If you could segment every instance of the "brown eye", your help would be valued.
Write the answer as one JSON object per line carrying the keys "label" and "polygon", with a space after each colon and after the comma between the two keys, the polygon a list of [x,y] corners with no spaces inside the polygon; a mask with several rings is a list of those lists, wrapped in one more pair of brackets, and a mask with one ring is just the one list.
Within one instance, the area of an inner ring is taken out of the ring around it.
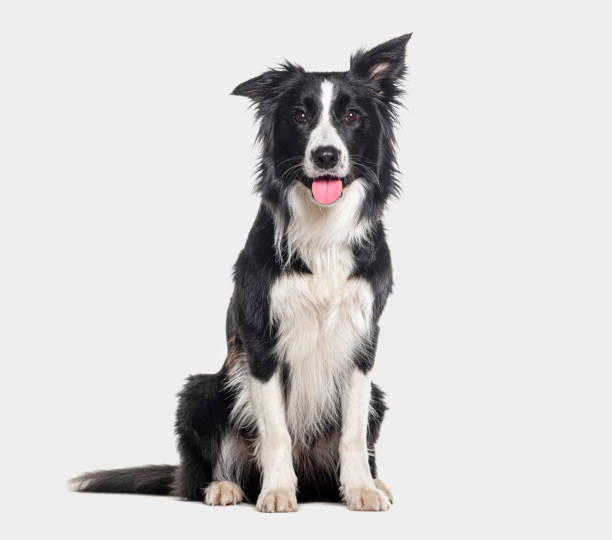
{"label": "brown eye", "polygon": [[350,123],[355,121],[358,119],[359,115],[356,110],[348,110],[345,117],[346,121]]}
{"label": "brown eye", "polygon": [[295,113],[294,118],[295,122],[298,123],[305,123],[308,119],[306,113],[303,111],[299,111]]}

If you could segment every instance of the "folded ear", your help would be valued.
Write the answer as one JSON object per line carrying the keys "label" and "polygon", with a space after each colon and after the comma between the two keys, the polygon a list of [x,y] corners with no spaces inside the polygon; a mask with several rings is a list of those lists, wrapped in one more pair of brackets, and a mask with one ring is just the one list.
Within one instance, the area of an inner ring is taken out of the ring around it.
{"label": "folded ear", "polygon": [[406,45],[412,34],[406,34],[381,44],[369,50],[360,50],[351,57],[350,69],[354,74],[368,79],[378,86],[380,93],[391,99],[397,96],[400,91],[398,85],[405,73],[405,57]]}
{"label": "folded ear", "polygon": [[254,103],[259,104],[277,97],[283,90],[291,79],[297,74],[304,73],[304,69],[297,65],[286,62],[275,69],[269,70],[258,76],[244,82],[239,85],[232,91],[232,95],[243,96],[251,99]]}

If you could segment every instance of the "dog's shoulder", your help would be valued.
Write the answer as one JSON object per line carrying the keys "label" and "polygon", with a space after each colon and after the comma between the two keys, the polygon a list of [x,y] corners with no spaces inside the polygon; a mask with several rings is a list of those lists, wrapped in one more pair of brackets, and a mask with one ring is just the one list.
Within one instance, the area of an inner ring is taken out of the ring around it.
{"label": "dog's shoulder", "polygon": [[374,321],[378,319],[384,308],[387,299],[393,288],[393,276],[391,254],[387,241],[384,227],[382,222],[378,222],[372,229],[368,241],[353,246],[354,269],[351,278],[362,278],[368,281],[372,288],[374,296],[374,308],[373,313]]}

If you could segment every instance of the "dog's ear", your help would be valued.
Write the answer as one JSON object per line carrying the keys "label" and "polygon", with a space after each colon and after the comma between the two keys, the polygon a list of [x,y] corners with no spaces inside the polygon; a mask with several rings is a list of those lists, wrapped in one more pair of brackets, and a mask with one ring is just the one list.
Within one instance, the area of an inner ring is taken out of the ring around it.
{"label": "dog's ear", "polygon": [[275,99],[286,88],[289,81],[298,74],[304,73],[304,69],[297,65],[286,62],[275,69],[271,69],[258,76],[244,82],[239,85],[232,91],[232,95],[243,96],[249,98],[256,104],[260,104]]}
{"label": "dog's ear", "polygon": [[359,50],[351,57],[350,66],[351,72],[361,77],[365,77],[374,83],[379,88],[379,93],[392,100],[400,93],[399,85],[406,71],[405,60],[406,45],[413,34],[406,34],[381,44],[369,50]]}

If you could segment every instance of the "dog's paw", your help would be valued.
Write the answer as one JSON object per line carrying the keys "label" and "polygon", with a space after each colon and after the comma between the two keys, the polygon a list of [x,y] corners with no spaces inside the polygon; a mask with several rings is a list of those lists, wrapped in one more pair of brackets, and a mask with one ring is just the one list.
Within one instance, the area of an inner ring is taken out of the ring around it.
{"label": "dog's paw", "polygon": [[379,479],[374,479],[374,483],[377,489],[381,490],[382,492],[386,494],[390,502],[393,503],[393,497],[392,493],[386,484],[385,484]]}
{"label": "dog's paw", "polygon": [[234,505],[240,503],[243,498],[243,494],[239,486],[233,482],[225,481],[212,481],[206,489],[204,501],[207,505],[211,505],[215,506],[220,505]]}
{"label": "dog's paw", "polygon": [[274,489],[268,489],[261,492],[256,503],[256,509],[261,512],[295,512],[298,508],[295,490],[291,488],[278,488]]}
{"label": "dog's paw", "polygon": [[360,511],[384,511],[389,509],[391,504],[389,497],[385,492],[377,488],[351,488],[344,491],[344,497],[349,509],[349,510]]}

